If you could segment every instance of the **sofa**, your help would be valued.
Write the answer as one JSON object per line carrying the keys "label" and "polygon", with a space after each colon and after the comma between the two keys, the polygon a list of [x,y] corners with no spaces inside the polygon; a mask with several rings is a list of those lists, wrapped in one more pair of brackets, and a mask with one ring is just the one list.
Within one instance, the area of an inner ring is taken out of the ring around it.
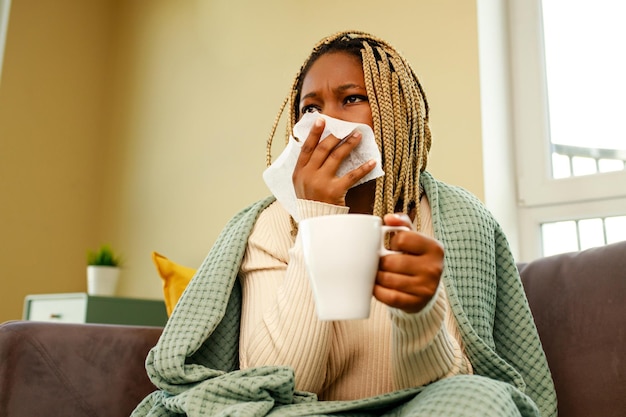
{"label": "sofa", "polygon": [[[561,417],[626,417],[626,241],[594,249],[542,258],[519,266],[521,276],[554,379]],[[0,417],[28,417],[51,416],[76,417],[115,417],[128,416],[136,405],[155,388],[146,375],[144,363],[148,351],[157,341],[163,329],[151,327],[87,324],[69,324],[17,321],[0,324]]]}

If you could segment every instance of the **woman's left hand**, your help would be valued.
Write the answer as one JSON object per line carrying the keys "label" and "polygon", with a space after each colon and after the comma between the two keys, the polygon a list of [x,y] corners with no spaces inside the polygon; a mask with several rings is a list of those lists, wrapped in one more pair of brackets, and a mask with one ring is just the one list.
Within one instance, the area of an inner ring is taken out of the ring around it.
{"label": "woman's left hand", "polygon": [[[415,231],[399,231],[392,236],[389,249],[403,253],[393,254],[381,257],[374,290],[374,296],[384,304],[400,309],[408,313],[416,313],[422,310],[436,293],[444,266],[444,249],[440,242]],[[406,226],[412,229],[412,222],[406,214],[386,214],[384,218],[384,224],[392,226]]]}

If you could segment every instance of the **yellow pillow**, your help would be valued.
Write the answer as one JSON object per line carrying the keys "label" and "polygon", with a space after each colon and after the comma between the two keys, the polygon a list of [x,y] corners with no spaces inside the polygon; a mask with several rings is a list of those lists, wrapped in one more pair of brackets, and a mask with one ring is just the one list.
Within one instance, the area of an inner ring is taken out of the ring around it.
{"label": "yellow pillow", "polygon": [[152,259],[163,282],[163,290],[167,313],[169,317],[184,290],[194,275],[197,269],[195,269],[180,265],[170,260],[164,256],[156,252],[152,252]]}

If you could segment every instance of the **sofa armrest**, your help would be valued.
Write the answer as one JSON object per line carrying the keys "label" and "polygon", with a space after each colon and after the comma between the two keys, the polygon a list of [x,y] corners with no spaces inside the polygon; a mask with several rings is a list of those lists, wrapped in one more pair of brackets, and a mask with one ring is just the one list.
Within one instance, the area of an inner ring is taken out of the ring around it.
{"label": "sofa armrest", "polygon": [[153,327],[91,324],[68,324],[22,321],[13,321],[0,324],[0,416],[27,417],[48,415],[97,417],[129,415],[136,405],[149,393],[155,390],[145,371],[145,359],[148,352],[156,343],[163,328]]}

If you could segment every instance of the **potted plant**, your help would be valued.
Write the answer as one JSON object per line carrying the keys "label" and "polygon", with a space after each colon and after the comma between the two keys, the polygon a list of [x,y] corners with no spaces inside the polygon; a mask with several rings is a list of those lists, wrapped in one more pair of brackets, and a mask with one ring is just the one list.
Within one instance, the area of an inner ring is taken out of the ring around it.
{"label": "potted plant", "polygon": [[87,253],[87,286],[89,295],[108,296],[114,296],[122,262],[121,257],[115,253],[109,245],[103,244],[96,250],[89,250]]}

